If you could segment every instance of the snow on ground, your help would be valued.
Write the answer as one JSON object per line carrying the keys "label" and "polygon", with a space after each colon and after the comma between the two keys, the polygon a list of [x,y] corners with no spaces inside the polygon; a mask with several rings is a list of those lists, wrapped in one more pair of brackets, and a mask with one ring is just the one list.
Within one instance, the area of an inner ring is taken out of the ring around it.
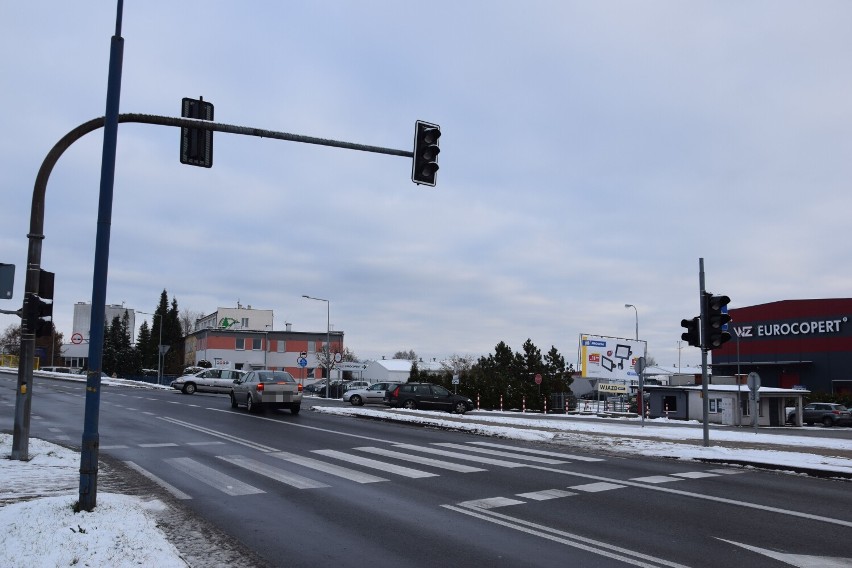
{"label": "snow on ground", "polygon": [[[654,457],[662,457],[686,460],[721,460],[787,467],[793,469],[810,469],[852,475],[852,459],[831,456],[832,451],[851,451],[852,445],[848,439],[836,439],[790,435],[757,434],[745,429],[712,429],[709,434],[711,446],[703,447],[703,428],[683,427],[690,422],[670,422],[665,419],[647,420],[644,428],[636,423],[640,419],[623,419],[626,424],[618,424],[592,417],[586,420],[523,417],[517,414],[496,413],[492,416],[479,413],[448,418],[446,413],[428,413],[400,409],[392,411],[394,421],[425,424],[507,439],[570,443],[573,449],[581,448],[591,452],[605,450]],[[387,418],[388,410],[350,407],[316,407],[312,410],[330,414]],[[733,443],[758,447],[733,447]],[[801,447],[804,451],[787,451],[791,448]],[[679,440],[689,443],[675,443],[668,440]],[[786,449],[769,449],[773,446]]]}
{"label": "snow on ground", "polygon": [[95,511],[74,513],[73,509],[78,500],[80,456],[78,452],[37,439],[29,439],[29,461],[11,460],[12,436],[0,433],[0,525],[0,566],[28,568],[71,566],[124,567],[154,566],[161,567],[187,567],[178,552],[157,527],[152,513],[165,506],[157,500],[145,501],[137,497],[99,492]]}
{"label": "snow on ground", "polygon": [[[74,513],[79,487],[79,453],[38,439],[29,439],[29,461],[10,460],[12,437],[0,433],[0,527],[0,567],[108,566],[121,568],[133,566],[184,567],[188,565],[156,524],[156,512],[166,506],[159,501],[99,491],[95,511]],[[618,423],[589,416],[587,420],[543,418],[517,413],[480,413],[461,416],[441,413],[332,406],[313,406],[314,411],[338,415],[374,417],[466,431],[477,434],[508,439],[567,444],[574,450],[607,451],[690,460],[718,460],[821,470],[849,476],[852,472],[852,460],[831,453],[852,450],[850,440],[790,435],[756,434],[746,429],[714,429],[710,431],[711,447],[702,447],[703,430],[680,421],[648,420],[643,428],[637,423],[638,419],[624,419]],[[157,388],[153,385],[104,378],[103,384]]]}

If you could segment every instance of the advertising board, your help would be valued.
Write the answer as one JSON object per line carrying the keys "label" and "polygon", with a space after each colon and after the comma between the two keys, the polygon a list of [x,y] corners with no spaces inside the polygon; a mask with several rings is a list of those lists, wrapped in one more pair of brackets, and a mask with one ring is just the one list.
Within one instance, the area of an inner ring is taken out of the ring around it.
{"label": "advertising board", "polygon": [[646,353],[646,342],[639,340],[581,334],[579,344],[579,361],[582,378],[593,378],[620,381],[628,381],[638,377],[634,367],[639,357],[644,357]]}

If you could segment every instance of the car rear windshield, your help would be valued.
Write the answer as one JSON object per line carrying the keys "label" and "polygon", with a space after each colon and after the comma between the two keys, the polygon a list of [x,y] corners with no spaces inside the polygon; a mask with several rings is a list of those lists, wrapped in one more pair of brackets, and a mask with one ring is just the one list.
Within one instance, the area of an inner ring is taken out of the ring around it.
{"label": "car rear windshield", "polygon": [[295,380],[290,373],[283,371],[259,371],[258,375],[261,382],[295,382]]}

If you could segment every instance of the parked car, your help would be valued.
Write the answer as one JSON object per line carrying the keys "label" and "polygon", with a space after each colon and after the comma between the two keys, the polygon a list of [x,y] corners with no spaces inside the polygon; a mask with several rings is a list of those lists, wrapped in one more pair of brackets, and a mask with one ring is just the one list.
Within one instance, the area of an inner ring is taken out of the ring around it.
{"label": "parked car", "polygon": [[230,393],[231,407],[236,408],[243,404],[249,413],[256,412],[261,412],[267,408],[288,408],[294,415],[299,413],[302,399],[302,385],[296,381],[290,373],[285,371],[257,370],[251,371],[232,383]]}
{"label": "parked car", "polygon": [[325,380],[320,380],[303,387],[303,394],[314,394],[318,395],[320,394],[324,394],[325,388]]}
{"label": "parked car", "polygon": [[362,381],[348,381],[343,383],[343,394],[347,393],[349,390],[358,389],[368,388],[371,384],[367,381]]}
{"label": "parked car", "polygon": [[474,408],[473,402],[470,398],[452,393],[442,386],[429,383],[406,383],[387,390],[383,401],[386,406],[399,407],[410,409],[435,410],[442,410],[461,414]]}
{"label": "parked car", "polygon": [[399,383],[385,382],[381,382],[372,384],[365,388],[356,388],[345,391],[343,397],[343,402],[349,402],[354,406],[360,406],[366,404],[379,404],[383,403],[386,390],[395,388]]}
{"label": "parked car", "polygon": [[240,370],[220,369],[204,369],[193,374],[189,374],[179,377],[170,383],[171,388],[179,390],[185,394],[193,394],[197,392],[224,393],[229,393],[233,385],[234,381],[245,375],[245,372]]}
{"label": "parked car", "polygon": [[[826,427],[831,427],[835,425],[852,425],[852,412],[843,405],[834,403],[811,403],[804,406],[802,421],[808,425],[812,425],[816,422],[820,422]],[[787,415],[787,422],[793,422],[795,419],[795,408]]]}

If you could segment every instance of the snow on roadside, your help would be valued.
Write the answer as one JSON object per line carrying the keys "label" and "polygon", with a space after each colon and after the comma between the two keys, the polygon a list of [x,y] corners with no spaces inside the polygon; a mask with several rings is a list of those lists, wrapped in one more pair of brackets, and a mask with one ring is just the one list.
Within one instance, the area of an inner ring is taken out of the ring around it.
{"label": "snow on roadside", "polygon": [[[522,418],[517,416],[455,415],[450,421],[445,413],[401,410],[392,411],[355,407],[332,407],[314,406],[311,410],[329,414],[370,417],[458,430],[484,435],[516,440],[570,442],[572,448],[580,448],[591,452],[604,450],[628,454],[689,460],[713,460],[751,463],[795,469],[812,469],[852,476],[852,459],[822,455],[808,451],[799,452],[773,450],[772,446],[800,447],[809,449],[838,450],[850,450],[849,440],[767,434],[756,434],[746,430],[730,431],[714,429],[711,433],[711,447],[704,447],[693,442],[703,439],[703,430],[695,428],[651,426],[641,428],[635,423],[628,425],[599,421]],[[721,447],[718,442],[741,442],[764,447],[760,449]],[[692,443],[677,443],[666,440],[692,441]]]}
{"label": "snow on roadside", "polygon": [[0,433],[0,527],[0,567],[52,568],[58,566],[107,566],[119,568],[144,566],[171,567],[187,567],[178,552],[156,525],[155,513],[166,505],[156,500],[145,501],[137,497],[99,492],[95,511],[75,513],[73,509],[78,500],[80,455],[76,452],[35,438],[29,440],[29,461],[10,460],[12,436]]}

